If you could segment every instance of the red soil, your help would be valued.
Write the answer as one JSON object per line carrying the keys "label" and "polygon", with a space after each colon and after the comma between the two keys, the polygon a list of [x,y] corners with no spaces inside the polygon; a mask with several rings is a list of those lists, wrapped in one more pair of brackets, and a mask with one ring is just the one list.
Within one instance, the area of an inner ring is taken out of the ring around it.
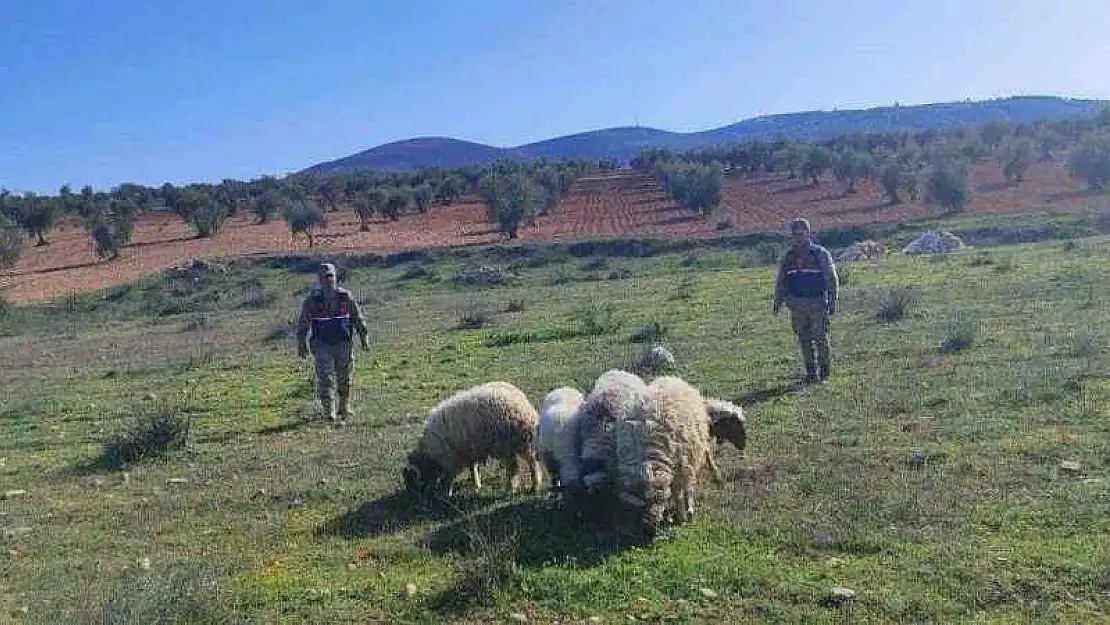
{"label": "red soil", "polygon": [[[553,215],[538,218],[536,225],[521,228],[522,242],[568,241],[582,238],[644,236],[697,238],[764,231],[783,231],[791,217],[807,216],[815,229],[889,221],[928,214],[934,209],[916,202],[887,207],[881,188],[871,182],[858,182],[855,195],[843,195],[844,184],[825,178],[817,188],[781,174],[727,177],[724,182],[722,204],[708,220],[676,207],[648,177],[622,172],[580,180]],[[143,213],[136,220],[132,241],[114,262],[98,262],[89,234],[75,224],[67,223],[48,237],[49,246],[27,248],[16,269],[0,275],[0,292],[11,301],[40,300],[132,281],[143,275],[183,264],[195,257],[222,257],[261,252],[304,253],[308,247],[302,238],[294,244],[283,221],[258,226],[251,215],[240,215],[226,222],[216,238],[196,239],[184,221],[169,213]],[[429,213],[405,215],[397,222],[374,221],[369,232],[359,232],[357,217],[349,209],[330,214],[328,228],[316,238],[315,251],[386,251],[497,242],[501,240],[481,203],[469,202],[433,208]],[[1059,211],[1072,213],[1086,208],[1093,202],[1083,183],[1070,178],[1058,163],[1040,163],[1029,169],[1021,186],[1006,186],[998,165],[988,162],[972,168],[970,185],[974,192],[968,213]],[[731,216],[733,227],[719,231],[716,224]]]}

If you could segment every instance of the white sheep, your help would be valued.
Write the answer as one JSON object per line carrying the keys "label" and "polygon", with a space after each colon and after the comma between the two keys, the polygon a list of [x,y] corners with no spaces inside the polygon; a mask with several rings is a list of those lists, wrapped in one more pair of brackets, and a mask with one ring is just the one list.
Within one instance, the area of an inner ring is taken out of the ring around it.
{"label": "white sheep", "polygon": [[579,390],[569,387],[562,387],[552,391],[545,396],[541,404],[536,443],[537,455],[544,465],[550,477],[552,489],[578,483],[579,477],[578,438],[577,425],[580,414],[579,409],[584,402],[584,396]]}
{"label": "white sheep", "polygon": [[477,465],[489,458],[496,458],[504,465],[508,474],[510,492],[516,492],[523,472],[522,464],[527,464],[532,474],[533,489],[539,489],[540,467],[535,455],[535,438],[539,415],[523,391],[504,381],[492,381],[457,393],[441,402],[428,413],[422,435],[413,451],[409,455],[402,476],[409,492],[451,495],[453,482],[458,473],[469,467],[476,489],[482,488]]}
{"label": "white sheep", "polygon": [[639,376],[619,369],[614,369],[601,374],[581,407],[578,420],[580,473],[585,486],[598,486],[614,476],[615,464],[613,424],[635,411],[643,399],[647,386]]}
{"label": "white sheep", "polygon": [[620,501],[636,513],[645,530],[651,535],[669,521],[686,522],[695,514],[695,494],[699,472],[707,464],[715,469],[709,447],[710,435],[706,401],[697,389],[678,377],[664,376],[654,380],[647,388],[644,399],[633,413],[615,423],[615,447]]}

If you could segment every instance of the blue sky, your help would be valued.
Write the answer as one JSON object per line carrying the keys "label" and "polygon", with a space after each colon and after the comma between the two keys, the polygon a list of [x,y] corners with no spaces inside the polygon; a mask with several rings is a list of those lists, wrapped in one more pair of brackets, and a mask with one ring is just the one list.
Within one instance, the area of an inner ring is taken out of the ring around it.
{"label": "blue sky", "polygon": [[638,124],[677,131],[703,130],[763,114],[1039,94],[1110,99],[1110,3],[1103,0],[931,0],[661,1],[509,0],[377,2],[369,0],[168,1],[0,0],[0,186],[15,190],[56,191],[61,184],[107,188],[123,182],[158,184],[278,175],[395,140],[435,134],[506,146],[604,127]]}

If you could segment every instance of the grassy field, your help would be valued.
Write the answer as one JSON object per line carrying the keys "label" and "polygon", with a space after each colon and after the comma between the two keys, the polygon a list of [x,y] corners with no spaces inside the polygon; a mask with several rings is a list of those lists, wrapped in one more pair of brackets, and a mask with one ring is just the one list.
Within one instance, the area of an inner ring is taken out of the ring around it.
{"label": "grassy field", "polygon": [[[879,264],[851,263],[832,331],[836,371],[829,385],[797,388],[800,367],[787,313],[770,315],[773,243],[760,240],[672,247],[637,244],[342,258],[342,282],[358,294],[371,321],[372,350],[356,353],[354,421],[343,429],[312,422],[311,362],[297,359],[288,323],[312,280],[313,258],[255,258],[43,305],[6,307],[0,319],[0,621],[106,623],[501,622],[528,617],[536,622],[784,622],[1110,622],[1110,382],[1105,291],[1097,286],[1110,267],[1110,239],[1059,239],[1110,223],[1099,215],[952,222],[991,241],[1049,239],[973,249],[943,258],[893,257]],[[419,511],[398,495],[403,458],[418,437],[425,411],[453,391],[495,378],[515,382],[538,404],[545,392],[568,383],[580,387],[651,346],[628,340],[637,327],[659,322],[682,375],[708,395],[742,402],[749,419],[747,454],[725,447],[717,457],[728,483],[718,486],[703,474],[699,517],[650,546],[631,546],[615,533],[573,523],[549,510],[542,496],[505,494],[501,468],[491,463],[481,495],[462,477],[454,508]],[[190,417],[188,445],[123,467],[103,447],[125,423],[162,409]],[[457,273],[480,263],[511,273],[505,284],[473,287],[455,283]],[[878,316],[897,297],[909,302],[901,320]],[[883,233],[897,243],[921,223]],[[958,352],[940,349],[953,336],[970,343]],[[852,599],[834,597],[833,588],[851,589]]]}

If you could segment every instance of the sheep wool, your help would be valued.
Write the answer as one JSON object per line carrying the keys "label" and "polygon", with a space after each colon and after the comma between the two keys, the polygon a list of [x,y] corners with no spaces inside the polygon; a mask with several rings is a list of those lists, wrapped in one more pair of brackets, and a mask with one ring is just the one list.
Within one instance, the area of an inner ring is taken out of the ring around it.
{"label": "sheep wool", "polygon": [[643,402],[633,414],[615,424],[619,498],[626,504],[639,511],[647,526],[656,528],[674,519],[683,522],[694,516],[694,499],[698,473],[711,459],[709,455],[709,422],[705,401],[698,390],[678,377],[664,376],[654,380],[647,388]]}
{"label": "sheep wool", "polygon": [[711,438],[721,443],[728,442],[741,451],[745,450],[746,442],[746,417],[741,407],[727,401],[712,398],[706,400],[706,408],[709,420],[709,430]]}
{"label": "sheep wool", "polygon": [[547,394],[541,404],[536,446],[539,458],[545,464],[553,486],[564,486],[577,482],[579,478],[577,439],[577,419],[580,414],[579,409],[584,401],[584,396],[578,389],[563,387],[554,390]]}
{"label": "sheep wool", "polygon": [[609,479],[615,470],[614,438],[613,425],[638,409],[643,400],[647,386],[639,376],[619,369],[604,372],[596,381],[580,410],[578,429],[580,467],[584,482],[588,484],[598,484]]}
{"label": "sheep wool", "polygon": [[500,460],[508,472],[510,490],[517,490],[523,471],[523,464],[527,464],[532,474],[534,489],[539,487],[540,471],[535,454],[535,438],[539,415],[523,391],[504,381],[492,381],[457,393],[435,406],[427,416],[422,436],[411,454],[404,473],[406,484],[412,489],[436,488],[451,493],[451,485],[457,473],[469,467],[475,480],[475,488],[481,488],[476,465],[491,457]]}

